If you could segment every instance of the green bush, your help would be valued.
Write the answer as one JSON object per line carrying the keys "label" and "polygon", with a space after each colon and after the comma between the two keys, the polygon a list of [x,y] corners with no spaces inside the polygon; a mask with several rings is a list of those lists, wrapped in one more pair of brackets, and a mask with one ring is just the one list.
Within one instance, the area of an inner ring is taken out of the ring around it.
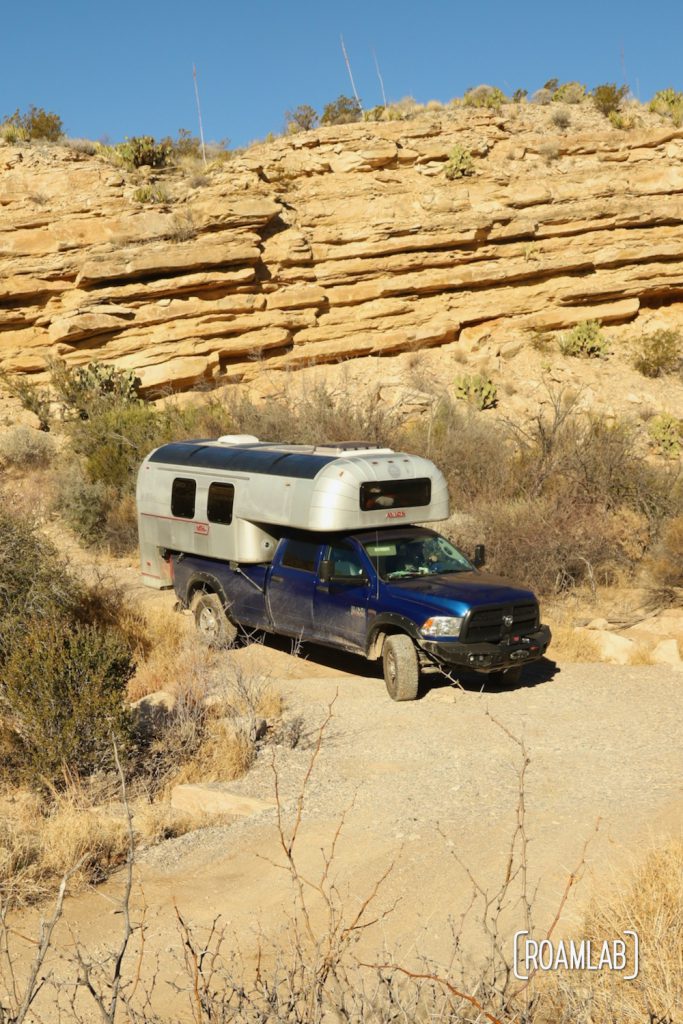
{"label": "green bush", "polygon": [[444,174],[447,179],[452,180],[456,180],[460,178],[473,175],[475,172],[475,167],[474,160],[470,151],[457,143],[450,152],[449,157],[444,167]]}
{"label": "green bush", "polygon": [[466,91],[463,100],[465,106],[472,108],[485,109],[499,112],[502,106],[507,100],[505,94],[498,88],[483,84]]}
{"label": "green bush", "polygon": [[676,372],[683,362],[683,341],[680,331],[669,329],[660,329],[650,334],[644,335],[640,338],[634,353],[633,366],[646,377],[653,378]]}
{"label": "green bush", "polygon": [[48,364],[50,371],[50,385],[55,397],[68,412],[75,413],[82,419],[87,419],[91,416],[114,405],[126,406],[140,404],[138,394],[141,382],[134,371],[117,368],[111,364],[91,362],[84,367],[70,367],[60,360],[50,360]]}
{"label": "green bush", "polygon": [[456,397],[473,403],[480,410],[494,408],[497,403],[497,388],[490,379],[482,375],[475,375],[471,376],[463,376],[457,379],[455,383]]}
{"label": "green bush", "polygon": [[615,112],[619,112],[624,100],[628,94],[628,86],[624,85],[617,87],[615,83],[605,83],[595,87],[592,92],[591,96],[596,109],[606,117],[609,117],[610,113]]}
{"label": "green bush", "polygon": [[523,102],[527,99],[528,93],[527,89],[518,88],[513,92],[512,97],[512,101],[519,104]]}
{"label": "green bush", "polygon": [[683,450],[683,421],[669,414],[665,413],[653,417],[648,424],[648,432],[661,454],[669,458],[679,458]]}
{"label": "green bush", "polygon": [[575,81],[568,81],[568,82],[558,85],[552,93],[552,102],[561,102],[569,104],[578,104],[584,101],[586,97],[586,86],[579,82]]}
{"label": "green bush", "polygon": [[579,323],[569,332],[560,338],[560,349],[563,355],[590,358],[605,358],[609,352],[607,342],[602,333],[599,321],[592,320]]}
{"label": "green bush", "polygon": [[8,653],[9,638],[15,624],[23,621],[34,622],[58,614],[76,614],[84,598],[84,589],[70,574],[52,545],[39,535],[32,524],[14,514],[6,501],[0,507],[0,667]]}
{"label": "green bush", "polygon": [[359,102],[355,99],[341,94],[335,101],[328,104],[324,107],[320,122],[321,125],[338,125],[356,122],[362,120],[362,109]]}
{"label": "green bush", "polygon": [[15,632],[3,669],[0,685],[0,706],[4,718],[20,741],[20,753],[14,752],[19,772],[26,773],[33,782],[39,778],[49,785],[87,774],[112,763],[112,735],[124,747],[127,739],[127,717],[124,705],[125,687],[133,672],[131,653],[122,638],[113,631],[72,622],[62,617],[51,616],[35,620]]}
{"label": "green bush", "polygon": [[676,127],[680,127],[683,122],[683,92],[679,92],[671,88],[667,88],[656,93],[650,102],[649,107],[650,110],[663,116],[670,117]]}
{"label": "green bush", "polygon": [[145,205],[148,204],[166,204],[171,200],[167,189],[162,185],[156,185],[148,184],[142,186],[135,190],[132,197],[134,202]]}
{"label": "green bush", "polygon": [[26,112],[22,113],[18,109],[11,115],[4,119],[4,124],[15,128],[20,139],[33,140],[57,141],[63,136],[63,124],[61,118],[55,113],[46,111],[42,108],[31,105]]}
{"label": "green bush", "polygon": [[57,510],[80,540],[87,545],[95,544],[103,537],[109,511],[116,500],[116,496],[101,482],[88,479],[80,465],[75,462],[63,469],[60,474],[56,504]]}
{"label": "green bush", "polygon": [[314,108],[307,104],[302,104],[291,110],[286,111],[285,116],[286,124],[289,131],[306,131],[314,129],[318,122],[318,115]]}
{"label": "green bush", "polygon": [[117,144],[114,148],[114,152],[122,163],[129,168],[138,168],[144,166],[159,168],[165,166],[171,152],[171,146],[167,141],[156,142],[152,136],[141,136],[127,139],[122,143]]}

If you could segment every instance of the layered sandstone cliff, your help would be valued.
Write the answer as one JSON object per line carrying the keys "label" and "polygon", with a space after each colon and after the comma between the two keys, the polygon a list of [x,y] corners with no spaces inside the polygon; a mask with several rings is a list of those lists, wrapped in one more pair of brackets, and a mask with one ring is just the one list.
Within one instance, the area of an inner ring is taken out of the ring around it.
{"label": "layered sandstone cliff", "polygon": [[[259,372],[440,347],[468,346],[486,337],[501,348],[518,346],[532,328],[557,330],[590,318],[637,328],[656,316],[674,324],[683,319],[683,131],[653,118],[629,133],[616,130],[596,114],[573,114],[575,127],[560,133],[545,109],[508,107],[500,115],[454,110],[403,121],[330,127],[257,146],[202,174],[126,172],[66,147],[0,147],[0,369],[27,374],[44,373],[47,356],[59,356],[74,366],[98,359],[136,370],[148,394],[167,387],[183,390],[208,380],[241,381]],[[474,154],[475,175],[453,181],[444,176],[444,165],[456,143]],[[156,187],[161,203],[139,203],[141,181]]]}

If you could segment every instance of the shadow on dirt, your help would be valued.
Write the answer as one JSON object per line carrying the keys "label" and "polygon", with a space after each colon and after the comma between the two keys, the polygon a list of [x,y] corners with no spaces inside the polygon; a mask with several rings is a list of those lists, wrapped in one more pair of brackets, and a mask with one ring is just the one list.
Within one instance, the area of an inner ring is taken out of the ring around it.
{"label": "shadow on dirt", "polygon": [[[307,642],[303,643],[286,637],[261,633],[242,638],[241,644],[259,643],[268,649],[275,650],[303,658],[311,664],[319,665],[323,669],[330,669],[350,674],[358,677],[377,680],[382,677],[382,661],[369,662],[361,656]],[[452,680],[434,668],[423,672],[418,700],[431,690],[444,688],[459,684],[468,692],[479,692],[496,693],[528,688],[549,682],[559,671],[558,665],[550,659],[544,658],[525,667],[519,682],[494,682],[491,677],[463,670],[452,673]]]}

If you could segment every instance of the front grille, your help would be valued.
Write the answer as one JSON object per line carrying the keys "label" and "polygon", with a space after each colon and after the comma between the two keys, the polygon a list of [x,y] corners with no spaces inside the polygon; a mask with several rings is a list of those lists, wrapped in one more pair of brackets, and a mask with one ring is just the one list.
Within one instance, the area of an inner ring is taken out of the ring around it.
{"label": "front grille", "polygon": [[[504,606],[500,605],[485,608],[475,609],[471,612],[465,624],[464,630],[461,634],[461,640],[470,643],[497,643],[506,636],[515,635],[524,635],[534,631],[538,628],[538,606],[534,603],[528,603]],[[509,628],[503,625],[503,616],[513,615],[513,623]]]}

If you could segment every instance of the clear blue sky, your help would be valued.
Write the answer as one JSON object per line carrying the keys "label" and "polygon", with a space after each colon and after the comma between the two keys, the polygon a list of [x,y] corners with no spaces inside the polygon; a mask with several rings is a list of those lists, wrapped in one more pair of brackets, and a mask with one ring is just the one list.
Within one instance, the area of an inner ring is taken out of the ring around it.
{"label": "clear blue sky", "polygon": [[482,82],[510,92],[519,87],[533,91],[550,78],[577,79],[591,86],[607,81],[626,82],[640,99],[649,99],[656,90],[670,85],[683,91],[683,0],[662,0],[652,5],[628,0],[576,0],[560,4],[534,0],[461,0],[307,2],[288,0],[190,2],[150,0],[5,0],[1,19],[0,117],[32,103],[60,114],[68,135],[96,139],[107,136],[114,142],[136,134],[175,135],[181,126],[198,133],[191,67],[197,65],[206,139],[228,138],[235,147],[283,128],[285,110],[307,102],[318,109],[350,88],[338,37],[343,33],[361,100],[368,107],[382,99],[371,53],[375,48],[389,101],[412,94],[418,101],[447,100]]}

